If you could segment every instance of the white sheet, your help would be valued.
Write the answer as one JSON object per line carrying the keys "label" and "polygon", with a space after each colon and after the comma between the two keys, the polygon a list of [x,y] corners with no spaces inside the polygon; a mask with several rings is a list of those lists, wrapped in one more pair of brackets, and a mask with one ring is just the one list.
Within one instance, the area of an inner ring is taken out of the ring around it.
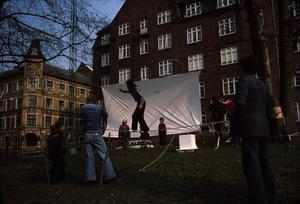
{"label": "white sheet", "polygon": [[[144,117],[147,124],[150,129],[150,135],[158,135],[157,130],[159,123],[159,118],[164,116],[167,129],[167,134],[180,134],[200,131],[199,130],[201,123],[201,111],[199,87],[199,72],[193,72],[189,73],[174,75],[166,77],[140,81],[135,82],[139,92],[145,98],[146,106]],[[123,119],[127,119],[129,127],[131,127],[131,117],[136,107],[136,103],[130,94],[120,92],[119,89],[127,90],[126,83],[121,84],[111,85],[102,88],[106,107],[108,114],[108,119],[107,130],[105,134],[106,137],[110,131],[112,137],[117,137],[119,125]]]}

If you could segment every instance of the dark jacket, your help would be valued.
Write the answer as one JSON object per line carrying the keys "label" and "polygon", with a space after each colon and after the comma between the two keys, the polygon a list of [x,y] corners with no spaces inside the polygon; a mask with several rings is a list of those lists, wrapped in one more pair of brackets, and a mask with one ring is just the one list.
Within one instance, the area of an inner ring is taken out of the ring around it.
{"label": "dark jacket", "polygon": [[269,137],[269,123],[271,116],[272,112],[271,97],[269,91],[263,81],[259,79],[254,75],[246,75],[241,77],[238,83],[237,93],[235,99],[235,104],[233,114],[233,137]]}

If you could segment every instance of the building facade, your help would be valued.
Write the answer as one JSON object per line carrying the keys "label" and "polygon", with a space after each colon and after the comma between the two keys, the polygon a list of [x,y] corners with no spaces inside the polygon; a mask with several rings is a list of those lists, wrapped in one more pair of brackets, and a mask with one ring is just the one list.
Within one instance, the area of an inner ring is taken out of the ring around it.
{"label": "building facade", "polygon": [[86,76],[46,64],[40,48],[39,41],[33,41],[28,53],[25,57],[26,61],[23,65],[12,70],[0,73],[0,85],[1,89],[0,106],[0,146],[3,151],[8,149],[20,156],[21,155],[43,149],[45,136],[50,133],[50,126],[59,120],[64,121],[65,135],[69,142],[77,143],[80,142],[82,126],[82,120],[80,114],[80,107],[86,103],[86,99],[91,90],[91,80]]}
{"label": "building facade", "polygon": [[[93,64],[94,69],[93,82],[102,86],[110,84],[124,83],[127,79],[131,78],[135,81],[167,76],[186,72],[201,71],[199,79],[201,95],[202,113],[203,122],[210,122],[210,115],[208,108],[209,102],[212,97],[233,97],[236,92],[236,87],[238,79],[238,62],[241,57],[251,55],[255,52],[248,10],[245,0],[151,0],[126,0],[119,12],[110,24],[98,32],[96,41],[93,47],[94,51]],[[279,98],[280,82],[278,39],[278,12],[274,1],[257,0],[257,13],[269,63],[273,95]],[[297,121],[300,122],[300,115],[299,104],[300,100],[299,79],[299,67],[300,63],[299,50],[299,15],[299,2],[291,1],[289,8],[293,25],[293,32],[295,48],[295,73],[294,78],[295,100],[295,106]]]}

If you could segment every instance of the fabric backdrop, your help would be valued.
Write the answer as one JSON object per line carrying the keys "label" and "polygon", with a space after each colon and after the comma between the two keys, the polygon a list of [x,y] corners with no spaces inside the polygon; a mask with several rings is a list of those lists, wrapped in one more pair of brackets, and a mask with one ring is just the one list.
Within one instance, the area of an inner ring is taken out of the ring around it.
{"label": "fabric backdrop", "polygon": [[[201,124],[201,111],[199,87],[199,72],[190,72],[192,73],[179,74],[166,77],[139,81],[135,82],[136,85],[139,92],[144,98],[146,102],[146,107],[144,117],[147,124],[150,129],[150,134],[151,136],[159,134],[157,130],[159,123],[159,118],[164,116],[167,129],[167,134],[175,134],[197,132]],[[119,91],[119,89],[128,90],[125,82],[120,84],[104,86],[102,89],[106,107],[108,114],[106,137],[110,131],[112,137],[117,137],[119,127],[123,119],[127,119],[129,127],[131,127],[132,115],[136,107],[136,103],[133,98],[129,93],[123,93]]]}

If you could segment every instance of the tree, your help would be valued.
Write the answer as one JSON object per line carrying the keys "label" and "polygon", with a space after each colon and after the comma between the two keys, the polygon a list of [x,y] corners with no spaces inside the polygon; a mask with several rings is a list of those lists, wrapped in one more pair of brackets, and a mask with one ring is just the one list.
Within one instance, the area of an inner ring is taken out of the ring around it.
{"label": "tree", "polygon": [[[22,63],[24,59],[23,57],[26,53],[32,39],[40,39],[45,57],[45,61],[54,60],[53,63],[57,63],[58,56],[67,59],[76,60],[82,62],[90,62],[92,55],[92,45],[94,42],[94,33],[99,30],[108,23],[108,18],[104,16],[99,16],[91,6],[88,0],[0,0],[0,64],[8,68],[13,67]],[[81,58],[71,59],[75,57],[70,53],[70,47],[77,51],[77,55]]]}

